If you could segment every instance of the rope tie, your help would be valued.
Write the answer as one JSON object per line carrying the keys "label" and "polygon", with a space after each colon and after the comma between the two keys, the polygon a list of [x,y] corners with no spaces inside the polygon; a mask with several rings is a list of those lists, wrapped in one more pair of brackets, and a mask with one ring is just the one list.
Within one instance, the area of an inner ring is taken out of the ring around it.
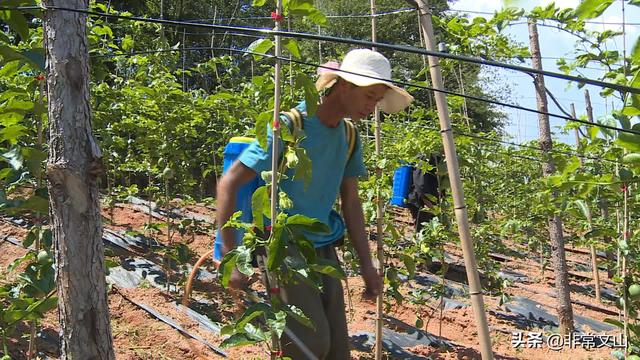
{"label": "rope tie", "polygon": [[284,19],[283,15],[280,14],[276,12],[271,12],[271,18],[276,22],[280,22]]}

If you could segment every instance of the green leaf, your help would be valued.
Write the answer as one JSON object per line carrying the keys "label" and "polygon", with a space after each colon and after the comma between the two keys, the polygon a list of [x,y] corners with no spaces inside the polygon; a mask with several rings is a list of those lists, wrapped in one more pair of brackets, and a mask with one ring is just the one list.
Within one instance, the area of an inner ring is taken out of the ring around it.
{"label": "green leaf", "polygon": [[619,132],[618,139],[616,139],[615,143],[620,146],[630,151],[636,152],[640,152],[640,135],[633,134],[624,132]]}
{"label": "green leaf", "polygon": [[259,60],[263,57],[258,54],[266,55],[267,53],[274,45],[273,41],[270,39],[258,39],[250,44],[247,48],[247,52],[257,53],[253,55],[255,60]]}
{"label": "green leaf", "polygon": [[320,25],[325,25],[327,21],[326,17],[323,13],[313,6],[313,1],[307,0],[290,0],[288,8],[290,13],[297,16],[302,16],[309,20],[315,24]]}
{"label": "green leaf", "polygon": [[21,264],[28,261],[35,260],[36,256],[37,255],[33,252],[28,252],[28,253],[21,257],[11,262],[9,266],[7,268],[7,272],[11,272],[17,267]]}
{"label": "green leaf", "polygon": [[45,65],[44,60],[44,48],[38,48],[29,50],[25,50],[20,52],[15,50],[8,46],[0,45],[0,55],[3,59],[5,63],[17,60],[25,61],[29,63],[34,66],[37,70],[42,71]]}
{"label": "green leaf", "polygon": [[625,328],[624,327],[624,324],[621,322],[615,319],[610,318],[606,318],[605,317],[604,322],[615,326],[621,329]]}
{"label": "green leaf", "polygon": [[580,210],[585,218],[588,219],[591,217],[591,212],[587,203],[583,200],[575,200],[574,203]]}
{"label": "green leaf", "polygon": [[238,256],[237,248],[233,250],[228,252],[223,258],[219,266],[219,270],[222,275],[221,283],[225,288],[228,287],[230,277],[234,269],[235,269]]}
{"label": "green leaf", "polygon": [[238,321],[236,325],[236,331],[240,331],[244,330],[246,325],[252,320],[261,315],[271,310],[270,306],[264,303],[256,303],[249,307]]}
{"label": "green leaf", "polygon": [[250,276],[254,274],[254,271],[252,263],[252,253],[251,249],[243,246],[238,247],[238,255],[236,261],[236,266],[239,271],[246,276]]}
{"label": "green leaf", "polygon": [[4,128],[0,130],[0,142],[4,141],[8,141],[12,144],[16,144],[21,137],[25,136],[28,132],[28,128],[22,125],[16,124],[17,125],[12,125]]}
{"label": "green leaf", "polygon": [[322,233],[327,233],[331,230],[327,225],[314,218],[310,218],[304,215],[296,214],[289,217],[286,222],[287,226],[291,226],[300,227],[307,231],[311,232]]}
{"label": "green leaf", "polygon": [[259,114],[256,120],[255,131],[257,140],[259,144],[262,149],[266,149],[268,152],[268,142],[267,137],[268,139],[269,125],[271,118],[272,120],[273,112],[271,111],[266,111]]}
{"label": "green leaf", "polygon": [[113,38],[113,33],[110,27],[105,25],[101,26],[94,26],[92,29],[92,30],[95,34],[99,36],[103,36],[105,35],[110,38]]}
{"label": "green leaf", "polygon": [[270,334],[271,334],[268,330],[264,330],[261,328],[250,323],[245,326],[244,331],[248,338],[257,341],[261,341],[259,342],[265,341],[270,338]]}
{"label": "green leaf", "polygon": [[23,111],[29,111],[33,109],[34,107],[34,102],[32,101],[27,101],[17,98],[11,98],[7,104],[6,109],[10,111],[16,111],[17,109],[17,112]]}
{"label": "green leaf", "polygon": [[638,116],[640,115],[640,108],[633,106],[625,106],[622,111],[622,114],[629,117]]}
{"label": "green leaf", "polygon": [[318,258],[316,264],[310,264],[310,267],[312,270],[322,274],[328,275],[335,278],[342,279],[346,277],[346,275],[341,267],[336,262],[326,259]]}
{"label": "green leaf", "polygon": [[267,324],[270,329],[276,334],[278,338],[281,338],[282,334],[284,331],[286,324],[286,319],[287,315],[286,311],[279,311],[272,315],[267,318]]}
{"label": "green leaf", "polygon": [[223,341],[220,345],[221,348],[227,348],[231,347],[240,346],[251,345],[259,342],[263,340],[249,339],[247,335],[243,334],[237,333],[232,335]]}
{"label": "green leaf", "polygon": [[22,41],[27,41],[29,38],[29,28],[28,23],[26,19],[19,11],[15,10],[0,10],[0,20],[8,25],[14,31],[19,34]]}
{"label": "green leaf", "polygon": [[258,229],[263,230],[264,226],[264,216],[270,216],[270,208],[269,189],[266,185],[260,187],[253,193],[251,207],[252,205],[253,222]]}
{"label": "green leaf", "polygon": [[640,153],[630,153],[626,155],[622,158],[623,163],[627,163],[636,165],[640,165]]}
{"label": "green leaf", "polygon": [[294,231],[293,237],[293,241],[295,242],[296,247],[300,253],[308,263],[316,263],[316,253],[315,248],[313,244],[304,234],[298,233]]}
{"label": "green leaf", "polygon": [[24,210],[37,212],[43,214],[48,213],[49,207],[49,200],[37,195],[33,195],[26,201],[21,204],[14,209],[19,210]]}
{"label": "green leaf", "polygon": [[27,308],[27,311],[32,312],[38,312],[39,314],[43,314],[57,307],[58,303],[58,298],[54,296],[38,301]]}
{"label": "green leaf", "polygon": [[308,318],[301,309],[293,305],[287,305],[287,309],[286,311],[288,315],[292,317],[303,325],[315,331],[315,327],[311,319]]}
{"label": "green leaf", "polygon": [[295,80],[295,84],[296,88],[304,90],[305,96],[305,102],[307,105],[307,113],[309,117],[313,116],[317,110],[317,105],[319,101],[319,94],[315,87],[315,83],[310,77],[305,74],[298,74]]}
{"label": "green leaf", "polygon": [[626,182],[632,180],[633,176],[633,172],[625,168],[620,168],[618,171],[618,175],[621,181]]}
{"label": "green leaf", "polygon": [[271,239],[268,246],[267,267],[270,270],[276,270],[282,263],[286,255],[286,242],[283,235],[283,226],[276,224],[273,228]]}
{"label": "green leaf", "polygon": [[132,50],[134,46],[135,43],[132,37],[128,34],[122,39],[122,41],[121,46],[122,50],[127,51]]}
{"label": "green leaf", "polygon": [[298,165],[295,172],[294,176],[294,180],[303,180],[304,184],[304,188],[306,192],[306,190],[311,180],[312,174],[312,163],[310,159],[307,154],[306,149],[300,147],[296,147],[296,152],[298,159]]}
{"label": "green leaf", "polygon": [[583,0],[577,7],[575,12],[579,19],[583,20],[595,18],[601,15],[615,0]]}
{"label": "green leaf", "polygon": [[406,254],[401,254],[400,256],[409,274],[409,278],[414,278],[416,269],[414,257]]}
{"label": "green leaf", "polygon": [[632,63],[636,64],[640,64],[640,37],[638,37],[632,49],[631,55],[630,53]]}
{"label": "green leaf", "polygon": [[4,62],[8,62],[16,60],[24,59],[24,58],[21,54],[10,47],[5,45],[1,45],[0,48],[0,57],[1,55],[4,61]]}
{"label": "green leaf", "polygon": [[294,58],[299,59],[301,58],[301,54],[297,41],[294,40],[296,39],[283,39],[283,44],[285,47],[291,54]]}
{"label": "green leaf", "polygon": [[48,154],[44,151],[29,147],[23,147],[21,152],[24,160],[28,169],[30,174],[34,175],[38,173],[42,167],[43,163],[47,158]]}
{"label": "green leaf", "polygon": [[9,163],[14,170],[20,170],[22,167],[24,163],[24,159],[21,152],[19,147],[13,147],[10,151],[3,154],[0,156],[3,158]]}
{"label": "green leaf", "polygon": [[29,232],[25,238],[22,242],[22,245],[26,248],[27,248],[33,244],[37,237],[35,232],[33,231],[29,231]]}
{"label": "green leaf", "polygon": [[266,2],[266,0],[253,0],[252,5],[252,6],[259,7],[264,6]]}

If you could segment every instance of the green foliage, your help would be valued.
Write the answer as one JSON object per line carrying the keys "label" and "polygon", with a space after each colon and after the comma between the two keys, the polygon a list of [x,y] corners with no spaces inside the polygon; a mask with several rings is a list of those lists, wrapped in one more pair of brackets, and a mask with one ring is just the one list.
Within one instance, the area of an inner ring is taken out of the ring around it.
{"label": "green foliage", "polygon": [[595,18],[601,15],[615,0],[583,0],[576,9],[576,14],[578,18],[582,20]]}

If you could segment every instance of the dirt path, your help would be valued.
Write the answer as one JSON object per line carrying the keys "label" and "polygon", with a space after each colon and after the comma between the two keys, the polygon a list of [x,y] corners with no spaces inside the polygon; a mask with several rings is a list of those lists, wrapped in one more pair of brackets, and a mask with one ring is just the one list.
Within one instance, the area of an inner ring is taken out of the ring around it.
{"label": "dirt path", "polygon": [[[114,343],[118,359],[211,359],[219,356],[203,342],[218,346],[223,338],[198,324],[177,307],[183,294],[169,294],[144,282],[138,288],[128,289],[112,288],[109,293],[109,305]],[[413,326],[419,317],[424,321],[423,331],[439,336],[453,344],[449,350],[420,345],[406,348],[419,358],[450,359],[479,359],[476,327],[471,307],[443,311],[441,321],[437,299],[418,306],[407,301],[399,305],[392,298],[387,315]],[[542,348],[528,348],[528,342],[517,348],[512,345],[513,332],[521,333],[525,341],[542,329],[518,327],[515,314],[509,313],[495,296],[485,296],[494,351],[497,359],[593,359],[610,358],[611,349],[604,347],[593,350],[581,348],[554,351],[543,345]],[[553,293],[553,274],[549,270],[541,277],[539,264],[531,258],[511,258],[501,263],[502,268],[517,272],[527,277],[531,282],[510,286],[506,292],[512,297],[520,297],[535,301],[554,315],[555,299],[546,293]],[[190,306],[216,323],[229,322],[238,310],[236,303],[215,280],[196,283]],[[375,304],[361,299],[364,288],[361,278],[356,276],[348,278],[347,307],[350,333],[375,332]],[[105,229],[145,233],[165,244],[169,243],[165,227],[156,227],[154,231],[145,226],[149,215],[124,203],[115,208],[113,223],[105,222]],[[201,224],[196,232],[174,233],[170,243],[185,243],[195,254],[191,264],[211,248],[213,240],[213,224]],[[2,283],[13,281],[13,273],[7,274],[4,270],[8,264],[25,253],[26,249],[0,240],[0,266],[3,270]],[[268,359],[268,349],[263,346],[249,346],[224,350],[231,359]],[[131,302],[141,303],[174,320],[180,327],[202,340],[194,340],[161,321]],[[7,235],[20,240],[27,233],[25,229],[6,222],[0,222],[0,239]],[[612,316],[574,304],[574,313],[600,322]],[[42,323],[43,333],[51,337],[58,332],[57,315],[50,312]],[[204,206],[190,205],[188,211],[214,218],[215,211]],[[16,359],[20,359],[26,349],[26,340],[10,343]],[[374,359],[371,351],[353,350],[351,359]],[[595,304],[595,300],[587,295],[573,292],[572,299]],[[579,254],[570,254],[571,261],[588,264],[588,256]],[[458,247],[448,245],[447,250],[453,258],[462,258]],[[415,289],[414,282],[408,281],[401,290],[406,294]],[[51,349],[51,343],[39,338],[38,349]],[[609,302],[597,305],[616,312]],[[46,355],[54,359],[60,355],[51,350]],[[572,284],[578,286],[589,284],[573,279]],[[468,304],[468,299],[459,296],[458,301]],[[102,214],[108,218],[110,214],[105,210]],[[596,334],[602,333],[583,329]]]}

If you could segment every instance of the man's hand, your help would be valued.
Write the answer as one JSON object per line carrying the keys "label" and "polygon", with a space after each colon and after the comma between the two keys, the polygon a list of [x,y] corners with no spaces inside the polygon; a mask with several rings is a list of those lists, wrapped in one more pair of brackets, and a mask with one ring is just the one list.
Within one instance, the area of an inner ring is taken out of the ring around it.
{"label": "man's hand", "polygon": [[382,291],[382,280],[377,271],[372,265],[370,265],[362,268],[362,277],[365,283],[366,289],[363,295],[364,298],[372,299],[379,295]]}

